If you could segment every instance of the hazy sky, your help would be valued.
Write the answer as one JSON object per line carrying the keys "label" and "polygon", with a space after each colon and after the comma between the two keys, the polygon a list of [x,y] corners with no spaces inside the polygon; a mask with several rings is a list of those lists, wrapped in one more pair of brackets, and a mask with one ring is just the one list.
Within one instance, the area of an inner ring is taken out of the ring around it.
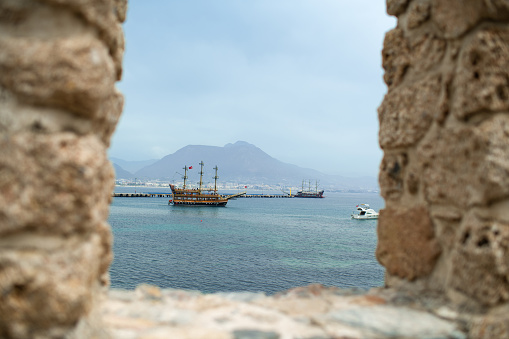
{"label": "hazy sky", "polygon": [[144,160],[164,157],[187,145],[204,145],[221,146],[241,140],[251,143],[281,161],[331,174],[350,176],[376,176],[382,154],[378,144],[378,130],[377,109],[386,91],[381,64],[381,51],[384,33],[395,26],[395,20],[385,13],[385,1],[377,0],[130,0],[125,30],[126,42],[123,79],[118,86],[126,97],[125,110],[114,135],[109,155],[127,160]]}

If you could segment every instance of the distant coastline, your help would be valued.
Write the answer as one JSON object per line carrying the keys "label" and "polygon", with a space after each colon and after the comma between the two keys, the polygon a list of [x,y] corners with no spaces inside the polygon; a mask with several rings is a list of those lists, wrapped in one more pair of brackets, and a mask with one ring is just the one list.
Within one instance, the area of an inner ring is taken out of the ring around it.
{"label": "distant coastline", "polygon": [[[250,185],[246,188],[245,186],[239,185],[238,187],[232,186],[222,186],[218,188],[222,192],[237,192],[243,190],[251,191],[256,192],[278,192],[282,193],[281,187],[270,185],[261,185],[264,187],[260,187],[260,185]],[[123,185],[125,184],[115,184],[115,188],[119,188],[132,189],[132,192],[143,193],[141,190],[145,189],[152,190],[156,189],[160,190],[162,189],[170,191],[169,183],[165,184],[161,183],[157,185],[155,184]],[[380,194],[379,190],[371,189],[332,189],[328,190],[325,190],[325,197],[329,193],[367,193]],[[292,187],[291,190],[293,192],[297,192],[300,188],[296,187]],[[290,188],[287,188],[288,193],[289,192]],[[129,193],[126,191],[122,193]],[[151,193],[148,190],[147,193]]]}

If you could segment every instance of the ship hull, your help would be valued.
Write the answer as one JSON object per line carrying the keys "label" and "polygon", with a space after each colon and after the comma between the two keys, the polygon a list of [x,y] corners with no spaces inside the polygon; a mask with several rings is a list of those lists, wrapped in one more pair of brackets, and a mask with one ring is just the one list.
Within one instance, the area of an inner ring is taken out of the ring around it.
{"label": "ship hull", "polygon": [[373,220],[378,219],[378,214],[374,215],[366,215],[362,216],[356,215],[352,215],[352,219],[361,220]]}
{"label": "ship hull", "polygon": [[227,201],[215,202],[210,202],[204,201],[200,202],[190,201],[178,201],[176,202],[174,201],[170,203],[170,205],[177,206],[195,206],[200,207],[198,206],[217,207],[225,207],[227,203]]}
{"label": "ship hull", "polygon": [[208,194],[204,193],[199,189],[177,189],[174,185],[170,185],[172,192],[172,198],[168,204],[175,206],[196,206],[219,207],[223,207],[227,205],[228,199],[226,199],[222,196],[216,193],[212,194]]}
{"label": "ship hull", "polygon": [[298,198],[325,198],[321,195],[296,195],[293,197]]}

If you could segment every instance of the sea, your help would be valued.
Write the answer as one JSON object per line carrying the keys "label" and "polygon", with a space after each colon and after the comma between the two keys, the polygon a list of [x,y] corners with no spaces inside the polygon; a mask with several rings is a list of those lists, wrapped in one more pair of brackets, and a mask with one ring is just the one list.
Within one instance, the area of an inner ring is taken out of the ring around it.
{"label": "sea", "polygon": [[[269,295],[295,287],[317,283],[329,286],[367,289],[384,285],[384,269],[375,258],[377,220],[355,220],[350,218],[357,204],[367,203],[377,211],[383,207],[384,200],[376,193],[325,193],[324,199],[293,198],[239,198],[229,201],[226,207],[197,207],[168,205],[169,198],[130,198],[120,197],[114,198],[110,210],[109,220],[114,237],[113,251],[114,259],[110,268],[111,287],[116,288],[133,289],[140,284],[146,283],[165,288],[196,290],[206,293],[241,291],[263,292]],[[125,187],[115,187],[117,193],[147,193],[154,192],[169,193],[169,188]],[[249,193],[279,193],[258,191]]]}

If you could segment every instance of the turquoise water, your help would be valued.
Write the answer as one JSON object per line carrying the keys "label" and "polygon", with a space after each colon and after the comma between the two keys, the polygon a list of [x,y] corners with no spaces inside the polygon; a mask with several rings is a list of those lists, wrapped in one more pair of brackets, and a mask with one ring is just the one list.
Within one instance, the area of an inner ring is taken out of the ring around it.
{"label": "turquoise water", "polygon": [[[141,283],[149,283],[165,288],[195,289],[203,292],[250,291],[262,291],[270,294],[293,287],[317,283],[330,286],[367,288],[383,285],[384,269],[377,262],[374,255],[376,244],[376,220],[351,220],[350,215],[358,203],[369,203],[376,211],[383,207],[383,200],[376,194],[328,193],[324,199],[251,199],[241,198],[229,201],[227,207],[202,207],[168,206],[168,198],[115,198],[111,206],[109,219],[114,235],[114,260],[110,270],[112,287],[132,289]],[[166,190],[137,188],[137,192],[162,192]],[[120,188],[133,193],[134,189]]]}

